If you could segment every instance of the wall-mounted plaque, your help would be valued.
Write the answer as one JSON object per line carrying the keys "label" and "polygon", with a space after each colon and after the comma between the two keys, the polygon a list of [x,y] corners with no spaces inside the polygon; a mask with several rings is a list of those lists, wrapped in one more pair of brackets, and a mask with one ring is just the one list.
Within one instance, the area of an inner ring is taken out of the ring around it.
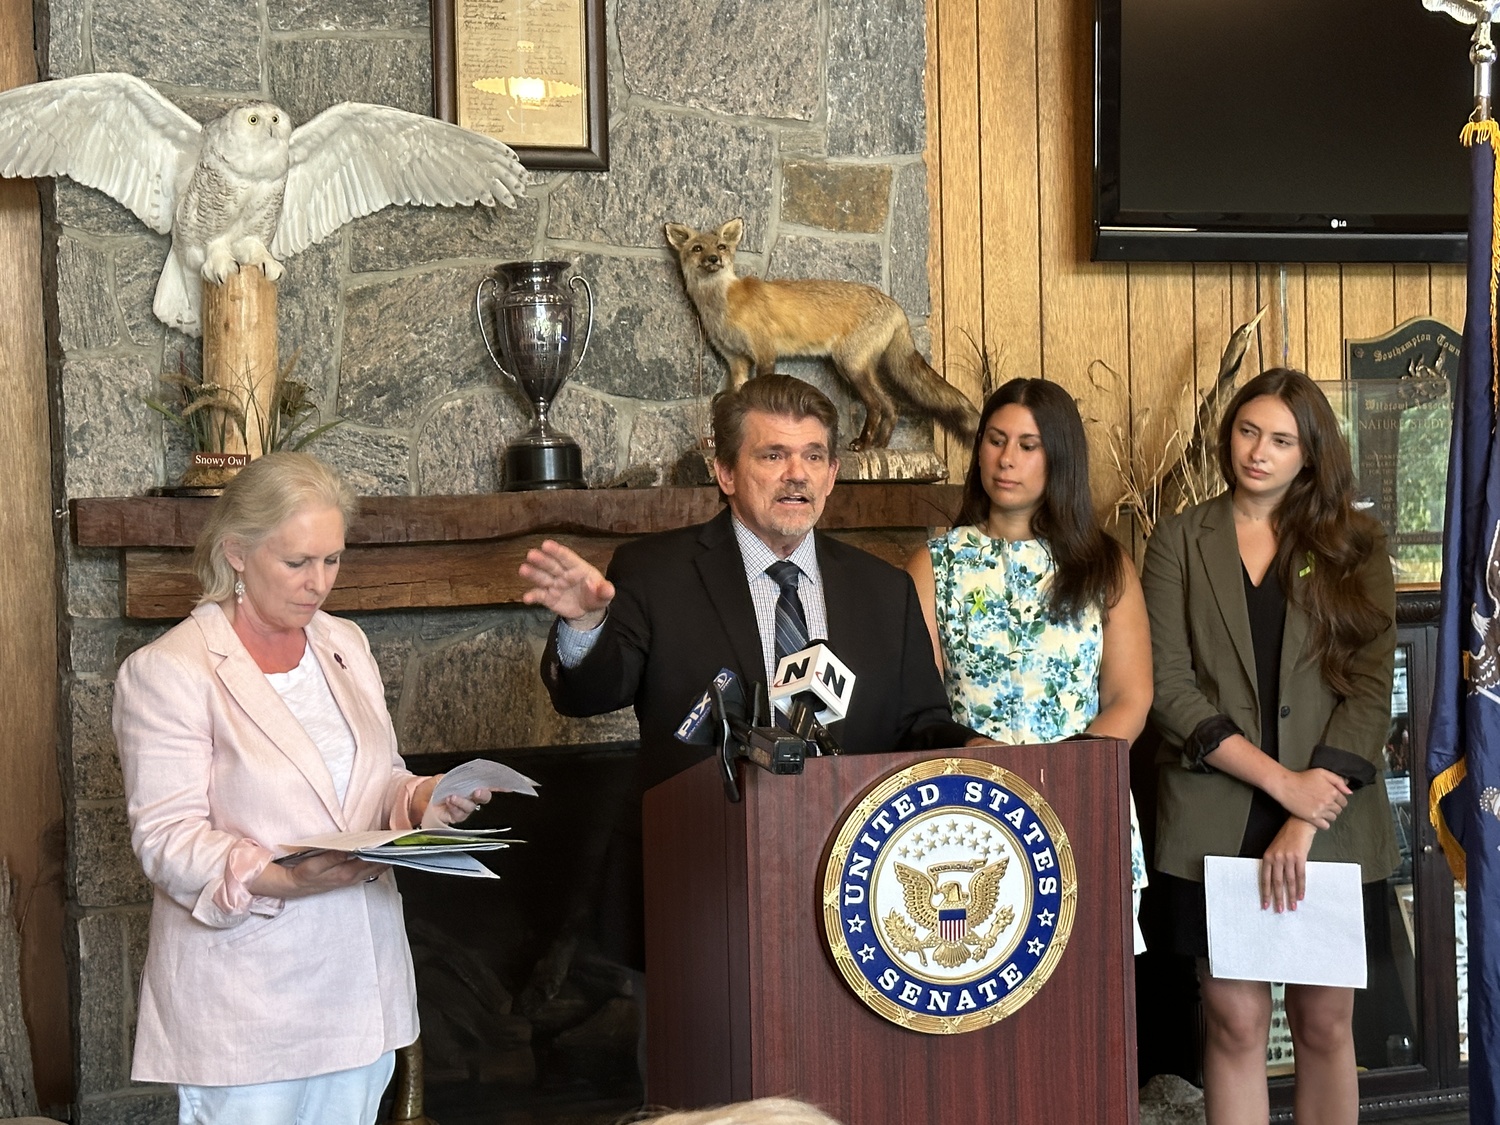
{"label": "wall-mounted plaque", "polygon": [[1430,376],[1400,379],[1368,378],[1318,384],[1331,404],[1350,449],[1357,482],[1357,502],[1384,523],[1400,584],[1434,583],[1440,580],[1442,531],[1451,417],[1451,386],[1447,378]]}
{"label": "wall-mounted plaque", "polygon": [[510,144],[527,169],[603,170],[608,168],[604,0],[430,0],[433,46],[434,110],[438,117]]}
{"label": "wall-mounted plaque", "polygon": [[1385,525],[1398,566],[1397,581],[1403,584],[1437,583],[1441,575],[1441,536],[1451,420],[1452,392],[1459,368],[1462,333],[1433,318],[1414,318],[1375,338],[1345,340],[1345,384],[1322,384],[1349,442],[1362,497]]}
{"label": "wall-mounted plaque", "polygon": [[1451,382],[1456,376],[1463,334],[1433,318],[1414,318],[1397,326],[1381,337],[1345,340],[1345,377],[1350,380],[1410,378],[1444,374]]}

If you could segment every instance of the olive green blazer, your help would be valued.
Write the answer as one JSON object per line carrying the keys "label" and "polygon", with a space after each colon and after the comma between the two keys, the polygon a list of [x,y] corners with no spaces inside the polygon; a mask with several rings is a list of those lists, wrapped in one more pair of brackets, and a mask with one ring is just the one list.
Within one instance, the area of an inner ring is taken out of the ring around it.
{"label": "olive green blazer", "polygon": [[[1230,496],[1226,492],[1158,526],[1148,544],[1142,578],[1151,627],[1155,690],[1151,719],[1161,734],[1156,859],[1157,870],[1201,882],[1204,855],[1238,855],[1252,800],[1253,787],[1201,763],[1193,735],[1206,720],[1225,715],[1257,746],[1261,740],[1261,716],[1242,570]],[[1355,692],[1340,698],[1325,682],[1308,643],[1310,623],[1290,589],[1280,666],[1279,759],[1290,770],[1308,769],[1318,746],[1353,753],[1374,767],[1373,781],[1356,790],[1330,830],[1318,832],[1309,859],[1359,862],[1366,882],[1386,877],[1399,861],[1384,783],[1384,746],[1389,727],[1395,638],[1393,575],[1382,537],[1357,576],[1374,602],[1388,613],[1391,625],[1359,653],[1351,670]]]}

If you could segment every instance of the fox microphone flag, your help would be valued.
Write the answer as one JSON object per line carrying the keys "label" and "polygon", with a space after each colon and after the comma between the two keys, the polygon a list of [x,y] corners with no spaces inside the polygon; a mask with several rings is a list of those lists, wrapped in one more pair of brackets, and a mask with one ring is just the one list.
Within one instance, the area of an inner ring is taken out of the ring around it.
{"label": "fox microphone flag", "polygon": [[1495,154],[1500,127],[1478,110],[1462,135],[1471,152],[1471,204],[1469,225],[1466,323],[1454,407],[1446,495],[1440,623],[1428,751],[1429,815],[1453,873],[1467,888],[1470,1116],[1476,1121],[1500,1121],[1500,1074],[1495,1053],[1500,1047],[1500,820],[1493,810],[1500,791],[1500,466],[1497,462],[1496,421],[1500,382],[1496,361],[1496,198],[1500,191]]}

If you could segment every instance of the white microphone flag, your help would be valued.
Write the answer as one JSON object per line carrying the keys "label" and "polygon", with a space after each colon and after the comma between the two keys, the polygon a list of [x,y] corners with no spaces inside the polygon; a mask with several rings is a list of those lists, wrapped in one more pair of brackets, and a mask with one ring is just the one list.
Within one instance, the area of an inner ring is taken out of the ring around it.
{"label": "white microphone flag", "polygon": [[792,702],[798,696],[808,692],[819,701],[818,720],[826,725],[845,717],[856,679],[855,674],[833,654],[826,644],[820,642],[783,658],[777,668],[775,678],[769,694],[773,706],[784,713],[790,712]]}

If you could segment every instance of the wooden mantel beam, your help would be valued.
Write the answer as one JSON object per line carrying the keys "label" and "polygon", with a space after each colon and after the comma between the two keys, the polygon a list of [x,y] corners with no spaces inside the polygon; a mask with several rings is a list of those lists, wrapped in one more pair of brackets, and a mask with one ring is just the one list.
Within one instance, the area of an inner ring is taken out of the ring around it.
{"label": "wooden mantel beam", "polygon": [[[713,488],[660,488],[451,496],[363,498],[351,528],[338,583],[326,606],[336,612],[515,604],[525,588],[516,571],[527,550],[545,538],[557,538],[603,570],[618,545],[635,536],[709,520],[721,507]],[[74,539],[82,547],[123,549],[126,616],[153,620],[185,616],[200,589],[190,569],[190,551],[213,500],[150,497],[80,499],[72,502]],[[960,490],[956,485],[861,483],[835,487],[819,526],[898,565],[917,546],[931,527],[947,525],[957,509]]]}
{"label": "wooden mantel beam", "polygon": [[[709,487],[547,491],[449,496],[388,496],[363,498],[347,539],[351,545],[436,543],[509,538],[540,532],[612,535],[636,535],[706,521],[720,510],[717,489]],[[71,502],[75,543],[83,547],[125,547],[192,548],[213,500],[163,497],[80,498]],[[961,489],[954,485],[894,483],[846,483],[834,488],[820,526],[830,530],[887,527],[946,526],[957,511]]]}

